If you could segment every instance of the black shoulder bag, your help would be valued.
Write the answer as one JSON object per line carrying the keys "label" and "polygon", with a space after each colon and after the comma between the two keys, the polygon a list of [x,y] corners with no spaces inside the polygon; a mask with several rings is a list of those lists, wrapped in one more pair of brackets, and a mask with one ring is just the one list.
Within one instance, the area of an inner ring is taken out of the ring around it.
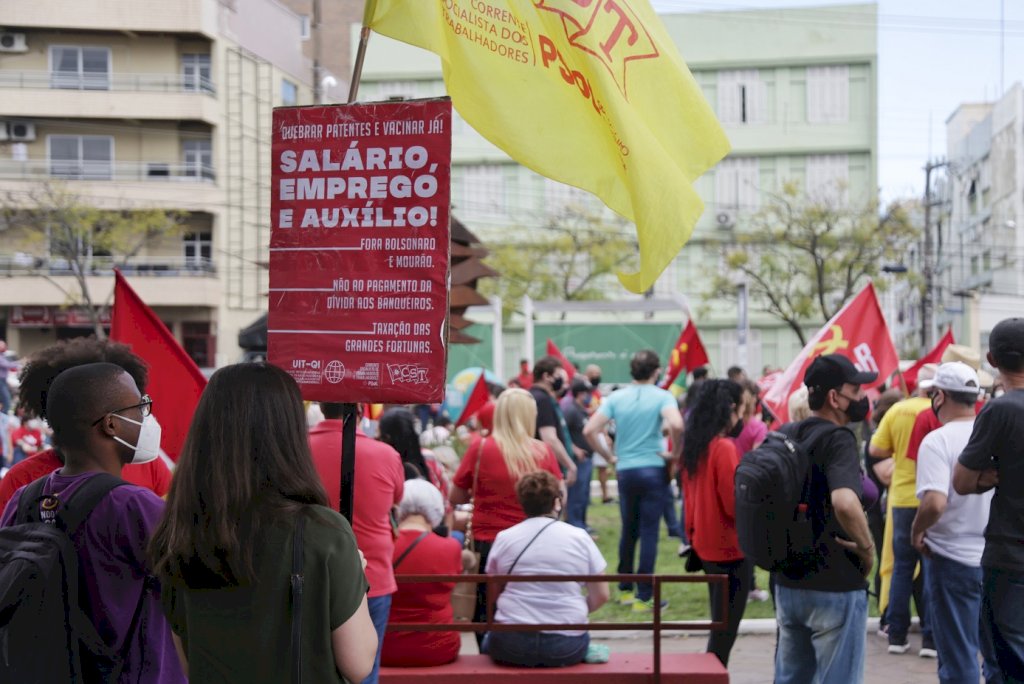
{"label": "black shoulder bag", "polygon": [[293,669],[293,684],[301,684],[302,672],[301,664],[302,598],[304,578],[304,530],[305,518],[304,514],[300,513],[297,520],[293,536],[293,549],[292,570],[290,578],[292,611],[291,620],[291,645]]}

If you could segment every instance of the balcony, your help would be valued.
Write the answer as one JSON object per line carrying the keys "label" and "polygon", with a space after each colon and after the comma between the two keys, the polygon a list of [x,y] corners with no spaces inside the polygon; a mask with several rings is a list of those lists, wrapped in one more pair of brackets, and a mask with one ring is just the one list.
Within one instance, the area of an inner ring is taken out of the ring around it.
{"label": "balcony", "polygon": [[210,166],[203,164],[172,163],[160,161],[132,162],[89,161],[32,159],[21,161],[0,158],[0,179],[35,180],[45,180],[49,179],[68,180],[135,182],[152,182],[215,183],[215,170]]}
{"label": "balcony", "polygon": [[26,118],[74,116],[78,118],[93,118],[191,120],[202,121],[216,125],[220,117],[215,85],[210,79],[179,73],[69,73],[49,71],[28,71],[0,70],[0,91],[4,91],[0,113],[5,116]]}
{"label": "balcony", "polygon": [[63,30],[121,31],[199,34],[212,38],[218,36],[218,0],[178,0],[174,2],[163,0],[134,0],[130,2],[110,2],[106,0],[77,0],[60,4],[59,10],[55,11],[54,4],[45,2],[28,2],[10,6],[6,12],[0,11],[0,23],[9,28],[30,28],[45,29],[59,27]]}

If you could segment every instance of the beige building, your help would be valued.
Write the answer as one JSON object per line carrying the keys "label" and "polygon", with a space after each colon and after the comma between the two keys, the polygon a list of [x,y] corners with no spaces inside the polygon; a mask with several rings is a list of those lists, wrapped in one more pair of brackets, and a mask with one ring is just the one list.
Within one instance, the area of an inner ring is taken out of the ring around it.
{"label": "beige building", "polygon": [[[38,0],[0,5],[0,201],[10,207],[55,184],[90,206],[124,210],[155,208],[185,212],[183,231],[158,237],[122,264],[129,281],[203,368],[238,360],[237,333],[266,310],[270,167],[269,156],[271,110],[274,106],[312,103],[312,62],[303,54],[303,16],[274,0],[135,0],[128,2]],[[68,293],[76,290],[67,262],[50,254],[43,225],[28,233],[0,226],[0,333],[17,352],[27,354],[58,339],[91,333],[87,315],[69,305]],[[124,257],[95,253],[91,255],[89,284],[94,301],[108,303],[113,284],[112,269]]]}

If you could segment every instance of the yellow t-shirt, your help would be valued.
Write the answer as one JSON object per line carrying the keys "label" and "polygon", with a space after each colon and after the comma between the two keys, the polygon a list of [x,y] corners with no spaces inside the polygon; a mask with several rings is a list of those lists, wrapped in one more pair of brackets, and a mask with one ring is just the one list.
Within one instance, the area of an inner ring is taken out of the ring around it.
{"label": "yellow t-shirt", "polygon": [[916,462],[907,458],[908,447],[916,418],[921,411],[930,409],[930,399],[922,397],[914,397],[896,403],[889,409],[871,440],[871,446],[892,452],[895,464],[892,482],[889,489],[889,498],[894,508],[916,508],[920,504],[916,494]]}

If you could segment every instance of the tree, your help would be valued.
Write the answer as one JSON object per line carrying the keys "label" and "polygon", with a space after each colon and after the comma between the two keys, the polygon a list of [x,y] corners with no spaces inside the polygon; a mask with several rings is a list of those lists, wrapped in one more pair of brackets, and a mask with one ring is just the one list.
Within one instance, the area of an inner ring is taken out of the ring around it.
{"label": "tree", "polygon": [[503,314],[507,317],[515,310],[524,295],[539,300],[587,301],[605,299],[615,271],[629,266],[636,258],[637,245],[627,230],[627,223],[620,219],[609,219],[607,215],[575,206],[567,206],[556,213],[549,215],[540,229],[511,231],[507,242],[489,246],[491,253],[487,260],[490,266],[499,272],[499,276],[482,284],[481,291],[487,294],[498,294],[503,300]]}
{"label": "tree", "polygon": [[764,311],[788,325],[804,345],[807,341],[800,323],[818,318],[825,324],[871,278],[877,276],[886,264],[901,261],[903,250],[917,238],[920,232],[910,218],[911,202],[893,202],[882,211],[877,201],[852,206],[838,198],[844,188],[827,196],[809,196],[795,183],[786,183],[779,194],[770,195],[767,205],[751,217],[749,229],[738,235],[733,243],[721,245],[722,259],[709,273],[709,288],[704,297],[737,297],[737,282],[745,282],[752,300],[761,304]]}
{"label": "tree", "polygon": [[[9,193],[0,204],[0,226],[13,236],[11,242],[20,240],[24,249],[42,254],[42,263],[47,267],[43,277],[64,293],[68,305],[83,307],[89,314],[97,337],[102,339],[106,336],[101,321],[106,302],[99,308],[89,288],[88,277],[100,273],[97,257],[106,257],[102,271],[109,272],[109,264],[122,268],[145,247],[157,239],[180,232],[187,213],[150,208],[101,209],[91,206],[63,184],[48,182],[26,193]],[[51,275],[51,269],[55,264],[67,269],[74,279],[75,287],[69,289]]]}

